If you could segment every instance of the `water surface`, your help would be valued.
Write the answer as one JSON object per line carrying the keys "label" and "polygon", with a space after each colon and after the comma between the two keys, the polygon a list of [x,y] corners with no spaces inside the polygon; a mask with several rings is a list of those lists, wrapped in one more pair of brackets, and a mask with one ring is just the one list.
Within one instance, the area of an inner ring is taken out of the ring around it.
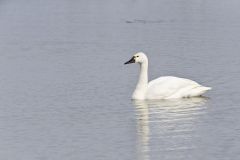
{"label": "water surface", "polygon": [[[199,160],[240,160],[240,105],[239,76],[240,70],[240,21],[239,0],[233,0],[198,0],[194,1],[178,0],[155,0],[151,1],[145,0],[118,1],[114,0],[91,1],[47,0],[36,1],[22,0],[1,0],[0,5],[0,84],[1,88],[0,93],[0,159],[15,160],[80,160],[131,160],[135,159],[144,160],[184,160],[188,159]],[[170,75],[193,79],[206,86],[210,86],[214,89],[206,94],[207,98],[197,98],[174,101],[162,101],[132,102],[130,98],[138,77],[138,65],[123,65],[136,51],[145,51],[148,55],[150,64],[149,69],[149,79]]]}

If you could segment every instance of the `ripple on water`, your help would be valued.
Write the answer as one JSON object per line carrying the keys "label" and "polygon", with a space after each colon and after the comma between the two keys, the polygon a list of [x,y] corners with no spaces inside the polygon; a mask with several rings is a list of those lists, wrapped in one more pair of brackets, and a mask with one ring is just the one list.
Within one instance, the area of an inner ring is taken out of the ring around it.
{"label": "ripple on water", "polygon": [[[148,157],[149,152],[158,152],[159,154],[162,152],[182,152],[186,150],[192,150],[196,148],[192,142],[193,139],[197,139],[199,137],[195,131],[195,127],[199,117],[200,117],[206,113],[206,106],[203,105],[207,102],[207,98],[199,97],[195,98],[176,100],[167,100],[137,101],[133,101],[133,104],[136,108],[136,114],[138,141],[138,152],[145,154],[141,157]],[[158,146],[163,146],[161,148]]]}

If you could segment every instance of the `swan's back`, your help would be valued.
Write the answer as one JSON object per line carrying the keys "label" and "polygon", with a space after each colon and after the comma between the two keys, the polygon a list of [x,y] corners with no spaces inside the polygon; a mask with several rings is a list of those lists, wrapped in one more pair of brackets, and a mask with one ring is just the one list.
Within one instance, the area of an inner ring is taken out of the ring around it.
{"label": "swan's back", "polygon": [[161,77],[149,82],[146,95],[146,99],[168,99],[177,98],[192,97],[199,96],[206,92],[206,91],[211,89],[211,88],[203,86],[194,81],[187,79],[169,76],[164,76],[166,77]]}

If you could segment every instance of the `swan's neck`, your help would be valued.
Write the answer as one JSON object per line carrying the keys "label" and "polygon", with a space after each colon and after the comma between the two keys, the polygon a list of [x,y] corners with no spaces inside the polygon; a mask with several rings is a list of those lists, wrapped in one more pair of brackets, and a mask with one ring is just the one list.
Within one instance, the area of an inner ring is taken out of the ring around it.
{"label": "swan's neck", "polygon": [[148,83],[148,63],[146,62],[141,64],[140,65],[140,72],[139,79],[137,85],[136,89],[137,88],[146,88]]}
{"label": "swan's neck", "polygon": [[148,79],[148,61],[144,61],[146,62],[140,64],[140,73],[138,82],[136,86],[136,88],[132,96],[133,99],[145,99],[146,89],[147,91]]}

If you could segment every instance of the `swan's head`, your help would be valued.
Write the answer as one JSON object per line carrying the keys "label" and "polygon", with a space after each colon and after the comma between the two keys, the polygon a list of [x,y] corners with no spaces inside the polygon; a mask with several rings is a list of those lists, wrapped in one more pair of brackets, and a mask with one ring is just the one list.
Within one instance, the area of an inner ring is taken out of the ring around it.
{"label": "swan's head", "polygon": [[132,58],[128,61],[123,64],[137,63],[141,63],[140,64],[148,61],[147,57],[143,52],[139,52],[135,54],[134,54]]}

